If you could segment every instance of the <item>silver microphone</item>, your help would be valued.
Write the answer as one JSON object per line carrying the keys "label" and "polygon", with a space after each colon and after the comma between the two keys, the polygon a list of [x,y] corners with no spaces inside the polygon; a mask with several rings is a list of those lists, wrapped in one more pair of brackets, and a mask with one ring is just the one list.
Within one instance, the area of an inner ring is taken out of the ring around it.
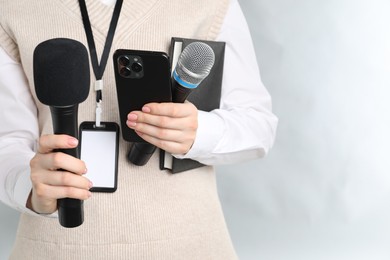
{"label": "silver microphone", "polygon": [[205,43],[201,42],[193,42],[186,46],[180,55],[175,69],[173,73],[172,88],[172,98],[173,102],[179,103],[183,103],[191,92],[194,89],[208,76],[214,64],[215,60],[215,55],[213,50],[210,46]]}

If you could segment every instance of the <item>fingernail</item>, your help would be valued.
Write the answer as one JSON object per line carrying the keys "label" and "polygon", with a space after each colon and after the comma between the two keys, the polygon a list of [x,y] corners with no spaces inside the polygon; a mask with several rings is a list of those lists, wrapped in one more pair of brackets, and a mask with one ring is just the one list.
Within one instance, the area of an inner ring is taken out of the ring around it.
{"label": "fingernail", "polygon": [[130,113],[128,116],[128,120],[135,121],[138,119],[138,116],[135,114]]}
{"label": "fingernail", "polygon": [[86,167],[83,173],[84,174],[85,174],[89,171],[88,170]]}
{"label": "fingernail", "polygon": [[69,138],[68,140],[68,144],[72,146],[77,146],[78,144],[78,140],[75,138]]}
{"label": "fingernail", "polygon": [[93,184],[90,180],[89,184],[89,188],[92,188],[93,186]]}
{"label": "fingernail", "polygon": [[151,111],[151,109],[149,107],[145,106],[142,108],[142,111],[146,113],[150,113]]}
{"label": "fingernail", "polygon": [[89,199],[92,195],[92,194],[89,190],[87,195]]}
{"label": "fingernail", "polygon": [[135,127],[136,126],[136,122],[131,121],[127,121],[127,125],[130,127]]}

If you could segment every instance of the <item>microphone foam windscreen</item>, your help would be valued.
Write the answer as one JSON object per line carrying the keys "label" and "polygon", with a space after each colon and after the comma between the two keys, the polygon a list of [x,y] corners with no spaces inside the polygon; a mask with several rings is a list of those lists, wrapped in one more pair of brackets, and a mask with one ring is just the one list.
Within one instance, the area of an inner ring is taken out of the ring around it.
{"label": "microphone foam windscreen", "polygon": [[58,38],[45,41],[41,43],[35,48],[33,56],[33,68],[35,89],[38,99],[45,105],[58,107],[75,105],[81,103],[88,97],[90,84],[90,74],[88,52],[83,44],[75,40],[63,38]]}

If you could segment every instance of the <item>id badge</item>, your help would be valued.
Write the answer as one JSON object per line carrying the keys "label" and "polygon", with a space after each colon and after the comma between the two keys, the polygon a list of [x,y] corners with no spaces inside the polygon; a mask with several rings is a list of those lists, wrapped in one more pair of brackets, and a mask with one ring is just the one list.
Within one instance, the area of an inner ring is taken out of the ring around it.
{"label": "id badge", "polygon": [[80,159],[83,160],[86,164],[88,171],[85,176],[94,184],[90,191],[95,192],[115,192],[117,188],[118,160],[119,136],[119,125],[113,122],[101,122],[101,127],[96,127],[95,122],[83,122],[80,126],[80,132],[79,136],[80,140]]}

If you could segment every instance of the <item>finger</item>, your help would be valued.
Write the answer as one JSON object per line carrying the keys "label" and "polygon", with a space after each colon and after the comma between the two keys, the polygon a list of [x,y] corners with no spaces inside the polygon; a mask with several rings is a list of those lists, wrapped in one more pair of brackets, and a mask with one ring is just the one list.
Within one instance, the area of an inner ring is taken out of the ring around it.
{"label": "finger", "polygon": [[54,186],[41,184],[39,187],[35,188],[34,192],[38,198],[47,200],[54,199],[71,198],[76,199],[85,200],[91,197],[91,193],[89,190],[81,189],[73,187]]}
{"label": "finger", "polygon": [[31,162],[31,167],[35,169],[36,168],[46,169],[51,170],[56,170],[60,169],[74,173],[80,175],[85,174],[87,171],[85,163],[79,159],[61,152],[55,152],[57,153],[41,154],[37,155]]}
{"label": "finger", "polygon": [[71,136],[67,135],[44,135],[40,137],[39,141],[38,152],[41,153],[48,153],[54,150],[55,149],[68,149],[77,147],[78,143],[77,139]]}
{"label": "finger", "polygon": [[183,103],[177,103],[167,102],[165,103],[149,103],[143,106],[142,111],[142,112],[157,115],[172,117],[186,117],[192,114],[194,108],[196,109],[193,104],[189,102]]}
{"label": "finger", "polygon": [[45,183],[46,184],[53,186],[64,186],[71,187],[88,190],[93,186],[92,182],[84,176],[80,176],[70,172],[58,171],[51,171],[47,177]]}
{"label": "finger", "polygon": [[133,127],[133,128],[138,134],[139,132],[142,138],[142,134],[152,136],[158,139],[169,141],[181,142],[185,141],[184,137],[186,136],[186,132],[185,134],[182,130],[171,129],[167,128],[162,128],[158,126],[151,125],[149,124],[140,123]]}
{"label": "finger", "polygon": [[179,121],[183,118],[173,118],[165,116],[149,114],[140,112],[132,112],[128,115],[128,119],[127,124],[130,128],[141,130],[136,127],[140,127],[138,126],[144,124],[153,125],[161,128],[174,129],[181,129],[183,124],[183,122]]}
{"label": "finger", "polygon": [[137,132],[144,140],[166,151],[167,152],[174,154],[185,154],[188,152],[189,148],[190,147],[188,147],[182,143],[177,142],[169,140],[165,140],[154,137],[143,133],[139,133]]}

